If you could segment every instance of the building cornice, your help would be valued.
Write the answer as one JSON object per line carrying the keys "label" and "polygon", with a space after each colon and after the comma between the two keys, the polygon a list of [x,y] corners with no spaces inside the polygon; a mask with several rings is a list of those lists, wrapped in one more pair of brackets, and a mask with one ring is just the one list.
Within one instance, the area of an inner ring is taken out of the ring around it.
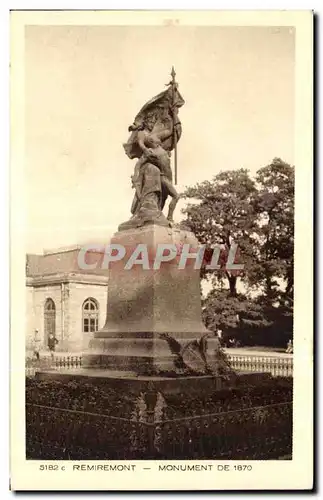
{"label": "building cornice", "polygon": [[49,285],[59,285],[63,283],[80,283],[90,285],[108,286],[108,277],[106,276],[92,274],[70,273],[54,273],[52,274],[47,274],[42,276],[26,277],[26,286],[39,287]]}

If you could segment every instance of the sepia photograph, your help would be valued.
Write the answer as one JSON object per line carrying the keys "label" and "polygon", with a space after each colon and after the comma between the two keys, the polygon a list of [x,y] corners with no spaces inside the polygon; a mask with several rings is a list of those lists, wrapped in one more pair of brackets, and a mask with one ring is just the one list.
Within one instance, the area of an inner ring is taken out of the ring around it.
{"label": "sepia photograph", "polygon": [[[12,302],[12,328],[12,391],[19,395],[19,427],[25,436],[19,461],[44,478],[70,471],[75,485],[87,471],[117,473],[119,485],[139,470],[159,474],[158,484],[168,481],[170,473],[184,474],[233,474],[232,487],[244,480],[247,488],[270,488],[270,476],[259,486],[256,479],[256,467],[292,467],[301,455],[295,432],[302,432],[307,441],[306,457],[311,456],[312,390],[311,273],[302,281],[297,278],[296,241],[302,254],[311,225],[311,157],[302,165],[298,147],[311,137],[310,125],[297,147],[300,113],[297,103],[300,89],[297,53],[303,23],[307,29],[304,46],[311,67],[311,12],[293,14],[263,13],[261,23],[251,16],[227,22],[220,12],[212,15],[166,12],[98,12],[74,18],[66,12],[28,13],[12,12],[12,131],[11,194],[12,208],[12,285],[22,303]],[[307,482],[310,487],[312,466],[307,459]],[[301,425],[296,420],[302,408],[306,413]],[[305,110],[312,112],[310,99],[304,98]]]}

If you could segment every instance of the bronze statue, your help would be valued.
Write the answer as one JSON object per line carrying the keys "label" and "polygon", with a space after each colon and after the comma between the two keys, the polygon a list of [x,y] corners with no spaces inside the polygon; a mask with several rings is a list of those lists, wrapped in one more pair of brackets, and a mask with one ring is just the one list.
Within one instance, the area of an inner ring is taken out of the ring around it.
{"label": "bronze statue", "polygon": [[[185,103],[178,91],[178,86],[175,80],[175,73],[172,69],[172,80],[168,85],[168,89],[155,97],[145,104],[136,117],[133,124],[128,128],[131,133],[128,142],[123,146],[127,155],[130,159],[137,158],[132,183],[135,193],[131,208],[132,218],[128,221],[120,225],[119,230],[138,227],[151,223],[167,226],[173,225],[173,215],[179,196],[173,184],[171,165],[171,151],[175,149],[175,183],[177,174],[176,157],[176,147],[182,132],[181,123],[178,117],[178,109]],[[162,211],[168,196],[172,198],[169,207],[167,220]]]}

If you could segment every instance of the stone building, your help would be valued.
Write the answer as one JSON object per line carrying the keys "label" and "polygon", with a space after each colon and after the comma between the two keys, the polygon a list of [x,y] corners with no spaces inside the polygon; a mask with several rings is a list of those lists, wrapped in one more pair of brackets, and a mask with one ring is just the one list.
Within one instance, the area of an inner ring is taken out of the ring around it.
{"label": "stone building", "polygon": [[87,345],[92,332],[104,326],[106,315],[108,270],[101,267],[103,253],[98,251],[87,252],[83,261],[92,268],[82,269],[79,263],[79,257],[82,247],[75,246],[46,252],[41,255],[27,254],[26,262],[26,350],[32,349],[35,338],[39,342],[41,350],[47,349],[47,341],[49,333],[53,331],[58,341],[56,351],[79,352]]}

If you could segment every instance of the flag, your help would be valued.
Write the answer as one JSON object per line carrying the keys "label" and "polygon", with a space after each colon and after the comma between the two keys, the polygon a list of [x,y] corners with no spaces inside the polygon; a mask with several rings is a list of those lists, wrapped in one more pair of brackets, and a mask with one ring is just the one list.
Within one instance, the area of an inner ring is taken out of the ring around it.
{"label": "flag", "polygon": [[[142,152],[137,143],[137,137],[138,131],[146,129],[147,131],[151,130],[152,133],[158,132],[174,126],[174,121],[173,112],[174,108],[178,109],[183,106],[185,102],[181,95],[175,86],[170,85],[167,89],[151,99],[144,105],[136,116],[133,123],[129,128],[131,134],[127,142],[123,145],[126,153],[129,158],[139,158]],[[172,136],[165,140],[162,145],[165,150],[170,151],[174,149],[175,143],[173,133]],[[177,143],[180,138],[182,131],[181,124],[176,113],[176,129]]]}

